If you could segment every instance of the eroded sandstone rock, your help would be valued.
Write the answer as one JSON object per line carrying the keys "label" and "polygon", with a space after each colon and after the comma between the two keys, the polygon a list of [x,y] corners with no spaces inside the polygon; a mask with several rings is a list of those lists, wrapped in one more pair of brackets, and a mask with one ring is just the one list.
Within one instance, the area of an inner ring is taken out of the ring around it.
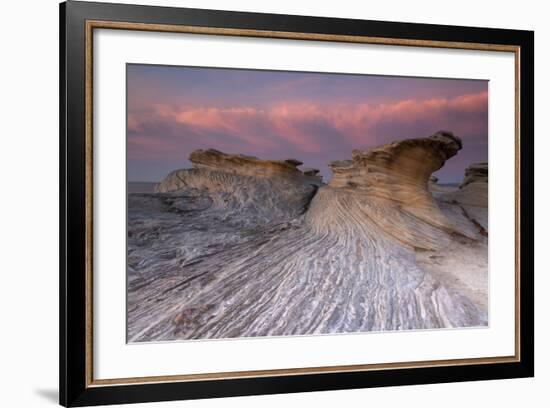
{"label": "eroded sandstone rock", "polygon": [[[241,222],[246,224],[290,219],[303,213],[317,189],[322,183],[322,178],[311,169],[304,173],[297,168],[303,163],[295,159],[277,160],[262,160],[252,156],[227,154],[213,149],[193,151],[189,158],[194,168],[176,170],[167,175],[163,181],[157,185],[156,193],[168,193],[182,197],[186,197],[200,193],[208,196],[212,203],[211,211],[223,211],[225,220],[237,223]],[[180,205],[180,210],[186,203],[182,201]],[[193,207],[194,202],[189,202],[188,206]]]}
{"label": "eroded sandstone rock", "polygon": [[468,184],[477,182],[484,183],[488,183],[488,162],[481,162],[479,163],[474,163],[467,167],[465,171],[465,176],[463,181],[459,187],[462,189],[468,185]]}
{"label": "eroded sandstone rock", "polygon": [[396,192],[401,193],[405,189],[405,194],[408,190],[418,188],[425,189],[432,174],[443,166],[446,160],[455,155],[462,147],[462,141],[451,132],[441,131],[433,135],[425,138],[407,139],[395,142],[365,151],[357,150],[352,150],[352,160],[345,160],[330,162],[330,168],[335,174],[329,184],[333,187],[348,187],[365,189],[382,196],[392,195]]}
{"label": "eroded sandstone rock", "polygon": [[440,200],[458,205],[469,219],[478,226],[482,234],[488,235],[488,163],[484,162],[480,163],[474,163],[466,167],[464,179],[457,190],[440,194],[438,197]]}
{"label": "eroded sandstone rock", "polygon": [[196,150],[192,152],[189,158],[195,169],[221,170],[235,174],[260,177],[273,177],[277,176],[294,177],[299,177],[303,174],[296,168],[304,163],[296,159],[276,160],[262,160],[253,156],[236,154],[227,154],[214,149],[209,149],[205,150]]}
{"label": "eroded sandstone rock", "polygon": [[352,150],[352,160],[346,160],[331,162],[330,167],[335,174],[328,186],[340,190],[340,196],[349,195],[367,212],[373,221],[378,223],[390,233],[410,244],[414,243],[420,247],[432,248],[442,239],[437,232],[428,233],[424,231],[427,225],[448,233],[458,233],[468,238],[476,239],[468,225],[461,225],[445,216],[435,201],[429,188],[429,184],[432,173],[440,169],[448,159],[456,155],[462,147],[462,141],[451,132],[440,131],[431,136],[423,138],[401,140],[365,151]]}

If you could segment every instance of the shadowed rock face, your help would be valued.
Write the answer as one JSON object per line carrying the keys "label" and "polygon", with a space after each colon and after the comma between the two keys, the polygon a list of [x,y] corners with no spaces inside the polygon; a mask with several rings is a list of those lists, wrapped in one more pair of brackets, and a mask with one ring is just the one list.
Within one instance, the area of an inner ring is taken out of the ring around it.
{"label": "shadowed rock face", "polygon": [[488,163],[473,163],[465,171],[464,181],[460,185],[458,190],[441,195],[441,199],[447,201],[470,206],[487,208],[488,204]]}
{"label": "shadowed rock face", "polygon": [[471,164],[465,171],[464,180],[460,185],[458,190],[441,194],[437,197],[442,201],[452,203],[460,207],[464,214],[481,229],[483,234],[487,235],[488,227],[488,164],[485,162]]}
{"label": "shadowed rock face", "polygon": [[482,162],[480,163],[475,163],[469,166],[465,171],[465,176],[463,181],[460,186],[461,189],[465,188],[468,185],[472,183],[488,183],[488,162]]}
{"label": "shadowed rock face", "polygon": [[462,148],[460,139],[448,132],[439,132],[427,138],[403,140],[364,152],[353,150],[351,160],[330,163],[335,176],[328,185],[323,185],[315,169],[298,170],[298,160],[269,161],[241,155],[229,155],[213,150],[195,151],[190,158],[194,168],[172,172],[157,188],[157,194],[130,194],[128,198],[128,337],[131,342],[161,340],[292,335],[473,326],[487,325],[487,237],[459,203],[432,195],[428,188],[430,176]]}

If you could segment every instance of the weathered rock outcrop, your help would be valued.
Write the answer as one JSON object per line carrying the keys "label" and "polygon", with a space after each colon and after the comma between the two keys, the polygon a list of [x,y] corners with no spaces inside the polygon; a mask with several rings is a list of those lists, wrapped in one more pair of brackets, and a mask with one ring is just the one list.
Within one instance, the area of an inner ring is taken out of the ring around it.
{"label": "weathered rock outcrop", "polygon": [[[203,196],[202,201],[211,200],[211,211],[224,211],[224,219],[240,223],[268,222],[293,218],[304,212],[312,197],[322,183],[322,179],[311,168],[305,173],[296,168],[303,163],[295,159],[279,160],[261,160],[252,156],[226,154],[213,149],[193,151],[189,158],[194,168],[172,171],[157,187],[155,192],[168,193],[180,197],[192,197],[195,202],[198,196]],[[183,201],[180,206],[183,211],[186,204]]]}
{"label": "weathered rock outcrop", "polygon": [[322,176],[318,173],[320,173],[319,169],[311,168],[308,167],[303,169],[303,174],[306,176],[311,177],[315,177],[317,180],[322,181]]}
{"label": "weathered rock outcrop", "polygon": [[462,189],[468,185],[472,183],[488,183],[488,162],[482,162],[480,163],[475,163],[470,165],[465,171],[465,176],[463,181],[459,187]]}
{"label": "weathered rock outcrop", "polygon": [[[462,146],[461,140],[450,132],[440,131],[433,135],[425,138],[407,139],[395,142],[365,151],[357,150],[352,150],[352,160],[335,161],[329,164],[335,175],[329,184],[333,187],[347,187],[365,189],[372,195],[380,196],[386,198],[390,197],[399,199],[413,191],[426,189],[432,173],[440,169],[447,160],[458,153]],[[394,197],[397,192],[398,197]]]}
{"label": "weathered rock outcrop", "polygon": [[248,176],[263,177],[286,177],[297,178],[303,176],[303,173],[296,168],[304,163],[296,159],[274,160],[262,160],[253,156],[236,154],[227,154],[214,149],[198,150],[191,153],[189,158],[194,168],[212,170],[221,170],[229,173]]}
{"label": "weathered rock outcrop", "polygon": [[199,171],[208,172],[217,172],[231,175],[249,177],[257,177],[280,180],[281,179],[288,182],[306,183],[310,183],[318,187],[322,182],[322,178],[318,175],[319,171],[315,169],[306,169],[302,172],[297,167],[304,164],[297,159],[275,160],[262,160],[252,156],[236,154],[227,154],[214,149],[198,150],[191,153],[189,160],[193,166],[194,173],[190,173],[192,169],[184,169],[171,172],[157,187],[156,192],[166,192],[175,191],[188,186],[188,182],[192,182],[191,178],[196,178]]}
{"label": "weathered rock outcrop", "polygon": [[484,234],[488,234],[488,163],[484,162],[471,164],[465,171],[464,179],[457,190],[440,194],[438,198],[443,201],[455,204],[459,206],[467,217],[479,227]]}
{"label": "weathered rock outcrop", "polygon": [[469,206],[488,208],[488,163],[473,163],[465,171],[464,181],[459,186],[458,190],[441,195],[441,199],[448,202],[453,202]]}
{"label": "weathered rock outcrop", "polygon": [[403,140],[365,152],[353,151],[351,160],[330,163],[335,175],[328,185],[323,185],[315,169],[300,171],[296,160],[268,161],[241,155],[228,155],[212,150],[194,152],[191,156],[193,168],[173,172],[159,185],[157,194],[130,194],[128,198],[128,338],[131,342],[164,340],[293,335],[476,326],[487,325],[487,237],[459,203],[433,196],[429,189],[430,175],[461,149],[461,140],[448,132],[440,132],[427,138]]}
{"label": "weathered rock outcrop", "polygon": [[[476,238],[468,224],[458,223],[444,214],[433,198],[429,185],[432,173],[440,169],[448,159],[457,154],[462,147],[462,141],[450,132],[441,131],[431,136],[423,138],[401,140],[366,151],[354,150],[352,154],[352,160],[338,161],[329,163],[334,175],[328,186],[339,190],[337,197],[350,196],[349,200],[353,200],[372,221],[376,223],[388,233],[402,240],[407,244],[427,249],[433,249],[438,245],[447,243],[446,236],[450,233],[457,233],[469,238]],[[443,230],[446,234],[442,234],[435,229]],[[426,228],[431,228],[431,233]]]}

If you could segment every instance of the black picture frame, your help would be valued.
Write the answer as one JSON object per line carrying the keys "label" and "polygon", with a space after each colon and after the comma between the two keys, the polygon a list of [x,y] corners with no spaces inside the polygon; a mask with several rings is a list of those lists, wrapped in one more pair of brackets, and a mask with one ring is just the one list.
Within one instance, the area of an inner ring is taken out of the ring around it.
{"label": "black picture frame", "polygon": [[[534,377],[534,33],[530,31],[374,21],[160,7],[68,1],[60,4],[60,285],[60,403],[65,406],[79,406],[128,403],[313,391],[527,377]],[[519,243],[521,250],[517,265],[520,269],[518,285],[519,290],[518,361],[475,364],[424,366],[378,370],[336,372],[187,381],[93,385],[87,380],[87,310],[90,302],[86,279],[86,153],[86,22],[90,20],[187,26],[344,36],[364,36],[376,38],[500,45],[519,47],[519,118],[518,129],[521,135],[521,144],[516,162],[521,170],[517,193],[521,202],[519,217]]]}

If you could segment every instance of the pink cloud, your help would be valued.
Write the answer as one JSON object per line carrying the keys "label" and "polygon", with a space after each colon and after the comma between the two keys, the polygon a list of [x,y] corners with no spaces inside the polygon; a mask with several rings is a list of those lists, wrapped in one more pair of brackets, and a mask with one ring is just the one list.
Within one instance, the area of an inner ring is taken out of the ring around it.
{"label": "pink cloud", "polygon": [[[151,122],[165,123],[176,129],[190,129],[193,134],[214,142],[228,136],[245,144],[249,150],[258,152],[267,151],[283,144],[291,146],[297,154],[301,152],[314,153],[326,148],[327,139],[339,144],[346,142],[352,147],[383,143],[393,139],[422,136],[440,129],[448,129],[465,138],[487,134],[488,92],[481,92],[450,98],[410,99],[378,104],[335,104],[307,101],[292,101],[276,104],[262,108],[246,106],[233,106],[222,108],[187,106],[177,107],[165,105],[154,105],[152,110],[141,114],[131,113],[128,118],[128,128],[137,134],[129,139],[137,149],[152,149],[158,144],[156,150],[163,152],[170,149],[169,144],[162,141],[162,135],[143,134],[144,125]],[[223,147],[214,145],[209,147]]]}

